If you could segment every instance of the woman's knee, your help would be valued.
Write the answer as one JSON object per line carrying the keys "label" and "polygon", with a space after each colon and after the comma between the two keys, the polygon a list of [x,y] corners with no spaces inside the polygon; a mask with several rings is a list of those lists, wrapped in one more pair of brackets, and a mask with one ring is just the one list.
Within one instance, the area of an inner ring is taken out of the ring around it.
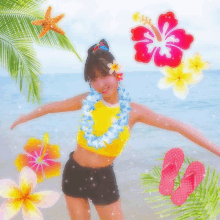
{"label": "woman's knee", "polygon": [[71,197],[66,195],[65,194],[65,198],[69,214],[71,218],[71,220],[90,220],[91,218],[91,212],[89,203],[88,199],[80,198]]}
{"label": "woman's knee", "polygon": [[115,202],[111,204],[107,205],[95,205],[95,207],[99,215],[100,219],[111,220],[123,220],[125,219],[124,216],[121,205],[121,201],[120,199]]}

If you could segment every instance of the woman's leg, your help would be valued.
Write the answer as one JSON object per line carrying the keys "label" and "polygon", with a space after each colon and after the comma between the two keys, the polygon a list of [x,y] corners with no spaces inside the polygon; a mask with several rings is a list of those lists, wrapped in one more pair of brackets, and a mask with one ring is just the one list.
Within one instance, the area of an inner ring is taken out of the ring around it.
{"label": "woman's leg", "polygon": [[121,207],[121,203],[119,190],[117,184],[116,177],[112,166],[101,169],[94,178],[94,180],[96,184],[98,186],[93,188],[95,189],[91,191],[90,198],[96,209],[101,220],[124,220],[124,217],[123,212]]}
{"label": "woman's leg", "polygon": [[91,212],[89,203],[88,199],[80,198],[71,197],[66,195],[65,194],[66,203],[71,220],[91,220],[91,216],[90,212]]}
{"label": "woman's leg", "polygon": [[95,207],[101,220],[123,220],[125,219],[124,216],[121,206],[121,201],[120,199],[115,202],[111,204],[107,205],[95,205]]}
{"label": "woman's leg", "polygon": [[71,152],[69,159],[65,165],[62,177],[62,190],[65,196],[66,203],[71,220],[90,220],[90,208],[88,198],[88,191],[86,187],[86,182],[87,176],[85,175],[84,168],[75,163],[75,162],[72,158],[72,154]]}

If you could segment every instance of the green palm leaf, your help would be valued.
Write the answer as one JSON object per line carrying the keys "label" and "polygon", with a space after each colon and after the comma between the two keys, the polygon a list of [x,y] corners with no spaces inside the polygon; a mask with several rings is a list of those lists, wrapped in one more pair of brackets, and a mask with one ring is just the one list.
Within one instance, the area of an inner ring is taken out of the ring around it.
{"label": "green palm leaf", "polygon": [[73,52],[79,59],[82,63],[82,60],[72,45],[69,39],[65,35],[61,35],[50,30],[44,37],[40,38],[38,37],[43,27],[41,26],[32,25],[31,21],[40,19],[44,19],[44,11],[40,8],[41,4],[45,2],[44,0],[0,0],[0,30],[1,52],[1,65],[7,69],[11,77],[17,81],[19,76],[20,91],[22,92],[23,84],[24,80],[26,82],[28,90],[28,102],[32,96],[32,102],[34,103],[36,99],[40,104],[41,96],[41,83],[38,77],[42,73],[41,66],[37,58],[36,52],[32,46],[32,42],[42,46],[48,46]]}
{"label": "green palm leaf", "polygon": [[16,38],[10,37],[4,38],[4,35],[0,35],[0,52],[1,50],[0,57],[1,65],[7,69],[10,74],[11,78],[17,82],[19,78],[20,92],[22,92],[23,84],[24,81],[28,90],[28,102],[30,99],[30,97],[33,97],[33,103],[36,98],[40,104],[41,86],[41,82],[38,77],[41,73],[41,65],[37,59],[37,55],[30,41],[28,42],[27,38],[24,43],[24,38],[19,36]]}
{"label": "green palm leaf", "polygon": [[41,4],[39,4],[45,1],[29,1],[25,0],[21,5],[20,1],[15,1],[14,5],[10,1],[6,0],[1,0],[0,5],[0,19],[5,22],[3,28],[7,25],[12,35],[13,34],[17,34],[19,31],[19,34],[30,38],[35,43],[46,46],[51,46],[56,48],[61,49],[67,50],[75,53],[82,63],[82,60],[70,42],[68,38],[64,35],[59,34],[50,30],[44,37],[40,38],[38,37],[43,27],[42,26],[32,25],[31,21],[40,19],[44,19],[44,11],[40,8]]}
{"label": "green palm leaf", "polygon": [[[150,192],[156,192],[160,194],[158,196],[154,196],[145,199],[149,203],[154,203],[159,202],[159,204],[152,207],[153,209],[164,206],[168,206],[170,207],[156,213],[160,215],[159,219],[160,218],[172,216],[175,216],[174,220],[196,219],[201,220],[206,220],[208,219],[215,220],[220,211],[219,204],[220,206],[220,198],[219,194],[220,190],[220,186],[218,186],[219,174],[216,175],[216,171],[215,168],[211,175],[209,165],[206,169],[206,174],[203,180],[200,184],[195,190],[188,198],[184,204],[180,206],[173,204],[170,198],[172,196],[164,196],[159,193],[159,187],[160,182],[162,165],[160,167],[158,166],[153,167],[149,173],[139,174],[142,182],[143,188],[149,188],[142,193]],[[175,180],[174,191],[179,187],[181,179],[184,175],[186,169],[194,160],[186,156],[185,156],[183,164],[176,179]],[[159,158],[161,159],[156,160],[163,160],[163,158]]]}

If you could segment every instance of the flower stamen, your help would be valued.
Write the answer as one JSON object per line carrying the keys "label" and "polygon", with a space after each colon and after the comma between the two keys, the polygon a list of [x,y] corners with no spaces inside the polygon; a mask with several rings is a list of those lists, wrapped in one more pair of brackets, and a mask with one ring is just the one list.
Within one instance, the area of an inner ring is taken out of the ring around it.
{"label": "flower stamen", "polygon": [[149,17],[142,15],[140,15],[138,11],[137,13],[133,14],[133,20],[137,22],[138,21],[144,25],[150,25],[150,26],[152,29],[158,41],[161,42],[162,40],[161,34],[160,33],[156,27],[150,22],[152,21]]}
{"label": "flower stamen", "polygon": [[45,155],[49,142],[49,134],[46,132],[44,136],[44,143],[45,143],[42,154],[41,155],[38,159],[39,162],[43,162],[42,161]]}

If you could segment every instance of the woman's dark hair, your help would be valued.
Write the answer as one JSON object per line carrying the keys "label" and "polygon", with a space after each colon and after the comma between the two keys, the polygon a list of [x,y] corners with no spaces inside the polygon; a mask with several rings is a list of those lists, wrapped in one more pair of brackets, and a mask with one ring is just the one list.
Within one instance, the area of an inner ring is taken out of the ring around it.
{"label": "woman's dark hair", "polygon": [[95,49],[96,44],[92,46],[88,49],[88,56],[85,64],[84,73],[84,78],[86,82],[90,82],[92,80],[96,78],[96,71],[100,72],[103,76],[105,76],[109,74],[109,72],[110,68],[107,66],[109,63],[113,63],[114,57],[109,51],[109,47],[107,42],[103,39],[98,43],[102,42],[104,45],[108,50],[105,50],[100,48],[96,49],[93,53],[94,47]]}

